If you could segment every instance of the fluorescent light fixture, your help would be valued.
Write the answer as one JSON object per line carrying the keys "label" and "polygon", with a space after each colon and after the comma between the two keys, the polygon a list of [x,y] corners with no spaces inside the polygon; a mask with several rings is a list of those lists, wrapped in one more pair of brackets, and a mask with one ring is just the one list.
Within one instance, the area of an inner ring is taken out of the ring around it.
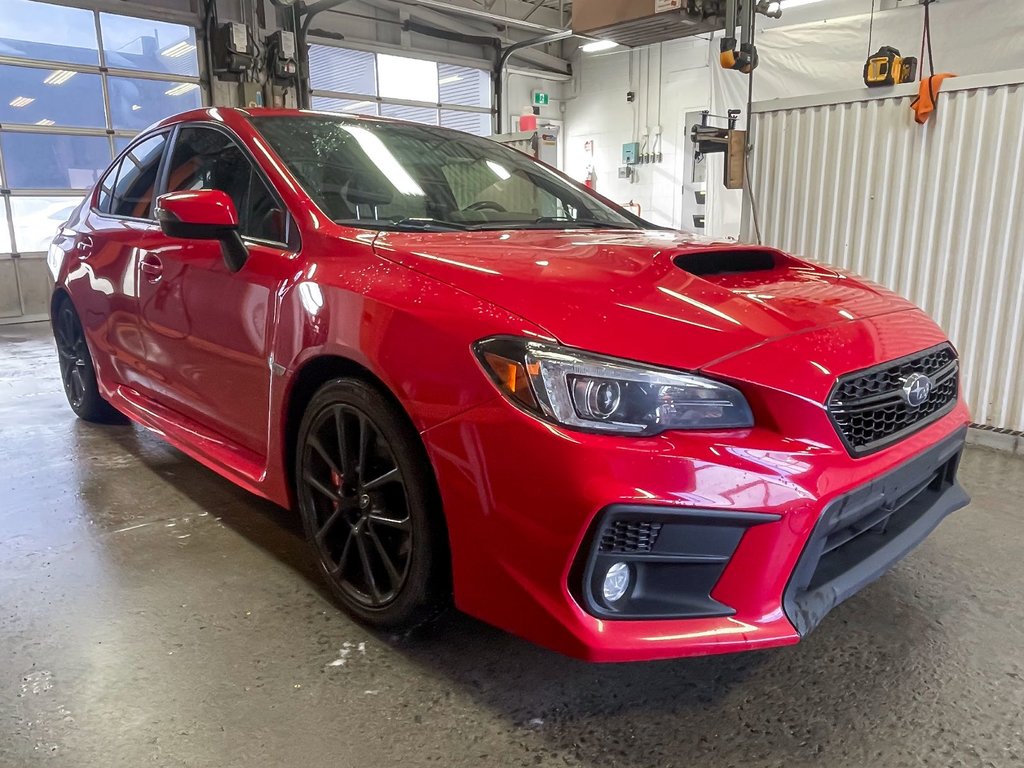
{"label": "fluorescent light fixture", "polygon": [[55,70],[44,79],[44,84],[56,86],[62,85],[68,81],[78,73],[68,70]]}
{"label": "fluorescent light fixture", "polygon": [[141,105],[136,104],[132,104],[134,105],[131,105],[131,110],[134,111],[138,111],[142,109]]}
{"label": "fluorescent light fixture", "polygon": [[783,10],[821,2],[823,0],[782,0],[779,4],[781,9]]}
{"label": "fluorescent light fixture", "polygon": [[425,193],[415,180],[408,173],[375,133],[359,126],[342,126],[345,131],[355,138],[361,148],[397,191],[402,195],[424,197]]}
{"label": "fluorescent light fixture", "polygon": [[491,160],[487,160],[486,164],[490,169],[494,173],[502,180],[508,180],[511,176],[507,169],[496,162]]}
{"label": "fluorescent light fixture", "polygon": [[160,55],[171,58],[177,58],[182,57],[195,50],[195,45],[185,41],[181,41],[161,51]]}
{"label": "fluorescent light fixture", "polygon": [[459,75],[452,75],[439,79],[438,84],[443,85],[454,83],[460,81],[463,77]]}
{"label": "fluorescent light fixture", "polygon": [[35,122],[36,125],[43,126],[51,126],[55,124],[54,120],[46,119],[42,119]]}
{"label": "fluorescent light fixture", "polygon": [[32,98],[23,96],[18,96],[9,102],[10,107],[20,108],[24,107],[34,102],[36,98]]}
{"label": "fluorescent light fixture", "polygon": [[193,83],[182,83],[165,91],[165,95],[174,96],[178,96],[192,91],[198,88],[198,85]]}
{"label": "fluorescent light fixture", "polygon": [[581,50],[588,53],[609,50],[619,46],[619,44],[610,40],[597,40],[585,44],[581,46]]}

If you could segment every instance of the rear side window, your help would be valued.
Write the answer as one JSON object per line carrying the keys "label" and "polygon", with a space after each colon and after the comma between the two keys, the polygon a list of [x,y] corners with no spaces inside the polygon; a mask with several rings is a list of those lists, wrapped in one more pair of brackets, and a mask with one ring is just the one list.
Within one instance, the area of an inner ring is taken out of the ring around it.
{"label": "rear side window", "polygon": [[148,138],[131,148],[116,167],[101,181],[98,204],[99,210],[113,215],[145,219],[150,218],[150,211],[155,191],[160,163],[166,143],[166,136],[162,134]]}
{"label": "rear side window", "polygon": [[284,211],[248,157],[234,141],[221,131],[204,127],[194,126],[181,129],[176,139],[167,180],[167,192],[219,189],[229,195],[237,208],[241,234],[247,237],[281,243],[287,242]]}

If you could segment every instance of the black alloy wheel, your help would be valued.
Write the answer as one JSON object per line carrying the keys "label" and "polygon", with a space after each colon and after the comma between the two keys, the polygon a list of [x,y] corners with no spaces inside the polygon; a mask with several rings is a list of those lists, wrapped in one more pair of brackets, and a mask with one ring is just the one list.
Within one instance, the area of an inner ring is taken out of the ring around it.
{"label": "black alloy wheel", "polygon": [[351,612],[371,624],[396,629],[411,628],[436,614],[442,602],[444,537],[432,482],[425,466],[425,458],[390,402],[370,386],[358,380],[339,380],[325,385],[313,398],[300,429],[296,470],[296,490],[307,536],[330,588]]}
{"label": "black alloy wheel", "polygon": [[58,355],[62,381],[67,400],[73,411],[83,420],[100,423],[122,423],[126,420],[121,414],[102,398],[98,390],[95,371],[80,320],[70,300],[64,298],[53,318],[53,329]]}

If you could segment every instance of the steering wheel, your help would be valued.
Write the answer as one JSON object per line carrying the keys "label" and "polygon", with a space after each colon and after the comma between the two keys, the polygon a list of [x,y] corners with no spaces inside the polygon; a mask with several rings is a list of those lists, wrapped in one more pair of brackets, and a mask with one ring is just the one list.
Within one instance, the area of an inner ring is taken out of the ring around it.
{"label": "steering wheel", "polygon": [[468,206],[463,210],[468,211],[483,211],[488,210],[502,213],[507,212],[506,208],[497,202],[488,200],[480,200]]}

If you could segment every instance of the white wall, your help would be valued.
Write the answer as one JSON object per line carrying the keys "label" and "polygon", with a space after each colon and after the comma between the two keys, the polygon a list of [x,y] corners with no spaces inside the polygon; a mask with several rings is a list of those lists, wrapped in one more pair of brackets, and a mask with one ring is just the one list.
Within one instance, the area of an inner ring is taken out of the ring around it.
{"label": "white wall", "polygon": [[[707,73],[708,46],[704,39],[690,39],[634,51],[622,50],[596,54],[580,53],[575,62],[577,73],[575,88],[566,88],[566,172],[582,181],[591,163],[596,171],[598,191],[623,205],[631,201],[641,206],[643,216],[656,223],[677,226],[681,224],[681,183],[687,172],[691,151],[688,140],[682,134],[684,113],[708,107],[710,82]],[[623,143],[640,140],[642,134],[649,133],[649,145],[659,124],[661,128],[662,163],[636,166],[636,181],[617,179]],[[637,94],[633,104],[627,103],[626,95],[631,89]],[[594,149],[592,158],[584,149],[587,141],[592,141]]]}
{"label": "white wall", "polygon": [[[722,115],[730,108],[746,109],[747,79],[743,75],[707,65],[717,61],[718,41],[694,39],[664,45],[662,121],[665,161],[661,166],[640,166],[638,182],[632,184],[615,179],[622,143],[634,139],[634,106],[625,103],[625,93],[629,88],[629,52],[582,55],[576,60],[578,97],[566,100],[567,171],[582,180],[588,162],[582,143],[593,138],[599,191],[620,202],[640,201],[644,215],[656,222],[680,226],[680,191],[687,165],[680,161],[692,150],[681,134],[683,114],[690,109],[709,108]],[[754,75],[754,100],[758,101],[863,88],[862,69],[867,53],[871,0],[830,0],[788,10],[780,21],[759,18],[756,42],[761,62]],[[1019,0],[944,0],[931,6],[936,71],[950,71],[964,75],[1018,68],[1024,61],[1024,3]],[[872,49],[891,44],[907,55],[919,56],[923,10],[916,2],[903,2],[897,7],[875,13]],[[738,236],[742,193],[722,188],[720,156],[708,160],[708,235]],[[634,66],[634,84],[642,116],[647,75],[646,65]],[[657,73],[658,49],[634,53],[634,64],[650,55]],[[650,84],[655,105],[659,83],[655,73]],[[876,8],[894,4],[889,0],[878,0]]]}
{"label": "white wall", "polygon": [[548,93],[550,101],[549,105],[540,108],[540,118],[562,121],[563,117],[563,100],[566,89],[566,82],[537,76],[515,69],[507,74],[505,90],[505,126],[498,132],[508,132],[512,130],[513,118],[521,114],[524,107],[531,106],[533,92],[537,90]]}

